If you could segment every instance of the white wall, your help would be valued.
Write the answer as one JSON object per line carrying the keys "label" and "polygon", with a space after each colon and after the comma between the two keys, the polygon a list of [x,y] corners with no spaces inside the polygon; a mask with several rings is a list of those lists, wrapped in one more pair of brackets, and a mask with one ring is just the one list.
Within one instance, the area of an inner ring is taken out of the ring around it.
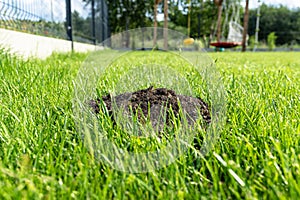
{"label": "white wall", "polygon": [[[5,48],[10,50],[10,52],[14,53],[24,58],[35,57],[43,59],[49,56],[54,52],[67,52],[71,51],[71,42],[66,40],[52,38],[41,36],[30,34],[14,31],[3,29],[0,28],[0,48]],[[96,50],[101,49],[101,47],[82,43],[74,42],[74,51],[81,52],[93,51]]]}

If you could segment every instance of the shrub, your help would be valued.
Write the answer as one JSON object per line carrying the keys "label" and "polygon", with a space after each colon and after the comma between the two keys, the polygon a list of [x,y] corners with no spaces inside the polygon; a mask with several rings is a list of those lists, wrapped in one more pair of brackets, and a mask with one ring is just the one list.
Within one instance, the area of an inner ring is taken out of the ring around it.
{"label": "shrub", "polygon": [[277,35],[276,37],[275,32],[272,32],[268,35],[267,40],[268,47],[270,51],[274,50],[275,46],[276,48],[276,43]]}

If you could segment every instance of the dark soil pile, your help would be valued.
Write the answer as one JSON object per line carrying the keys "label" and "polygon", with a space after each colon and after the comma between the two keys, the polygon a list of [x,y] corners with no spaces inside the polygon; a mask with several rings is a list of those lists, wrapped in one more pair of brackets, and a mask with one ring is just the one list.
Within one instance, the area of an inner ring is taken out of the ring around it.
{"label": "dark soil pile", "polygon": [[[89,104],[92,108],[95,113],[100,113],[100,104],[102,100],[106,108],[111,116],[113,116],[113,108],[122,108],[128,113],[129,109],[138,115],[138,119],[142,121],[143,117],[146,116],[150,117],[150,120],[153,127],[158,128],[159,131],[161,131],[165,122],[170,125],[172,124],[171,120],[170,112],[166,112],[166,116],[164,121],[161,115],[163,109],[172,109],[174,115],[177,116],[179,115],[179,105],[181,106],[182,110],[186,116],[187,121],[190,126],[201,116],[198,116],[199,111],[202,116],[203,120],[209,125],[211,118],[208,106],[202,99],[183,95],[177,95],[175,91],[164,88],[159,88],[155,89],[152,87],[142,90],[137,91],[132,93],[126,93],[122,94],[112,97],[109,95],[104,96],[100,99],[90,101]],[[115,102],[114,107],[112,102]]]}

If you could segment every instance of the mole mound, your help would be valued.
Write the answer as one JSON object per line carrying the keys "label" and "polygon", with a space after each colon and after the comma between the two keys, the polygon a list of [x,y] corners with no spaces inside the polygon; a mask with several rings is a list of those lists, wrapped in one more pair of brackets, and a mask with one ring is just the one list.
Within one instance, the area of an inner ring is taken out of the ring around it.
{"label": "mole mound", "polygon": [[[145,116],[149,118],[153,128],[157,128],[158,132],[162,131],[165,123],[171,126],[171,113],[165,111],[171,108],[175,116],[179,116],[180,106],[186,117],[187,123],[192,126],[199,117],[200,117],[198,113],[200,113],[205,123],[209,124],[211,120],[208,104],[204,102],[201,98],[197,98],[183,95],[178,95],[172,90],[164,88],[159,88],[155,89],[151,86],[149,88],[130,93],[125,93],[112,97],[109,95],[104,96],[95,100],[90,100],[89,103],[94,112],[98,114],[100,111],[100,104],[102,100],[110,115],[113,116],[113,105],[112,100],[114,101],[117,108],[122,108],[126,114],[129,114],[129,110],[137,114],[139,121],[143,121]],[[162,111],[164,111],[167,117],[162,117]]]}

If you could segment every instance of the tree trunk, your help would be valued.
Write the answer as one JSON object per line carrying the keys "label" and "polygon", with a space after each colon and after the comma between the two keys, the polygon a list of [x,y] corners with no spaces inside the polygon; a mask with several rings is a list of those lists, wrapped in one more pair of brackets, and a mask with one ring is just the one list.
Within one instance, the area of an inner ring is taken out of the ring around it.
{"label": "tree trunk", "polygon": [[190,37],[190,33],[191,21],[191,0],[188,0],[188,37]]}
{"label": "tree trunk", "polygon": [[164,0],[164,29],[163,33],[164,37],[164,50],[168,50],[168,0]]}
{"label": "tree trunk", "polygon": [[248,29],[249,13],[249,0],[246,0],[245,11],[244,16],[243,29],[244,27],[243,34],[242,48],[242,52],[245,52],[246,50],[247,37]]}
{"label": "tree trunk", "polygon": [[154,26],[153,41],[153,47],[157,46],[156,45],[157,35],[157,7],[158,5],[156,4],[156,0],[153,1],[155,1],[154,4]]}
{"label": "tree trunk", "polygon": [[223,0],[214,0],[215,5],[218,7],[218,12],[217,27],[217,42],[220,42],[221,38],[221,29],[222,15],[222,11],[223,7],[222,6]]}
{"label": "tree trunk", "polygon": [[126,38],[125,42],[126,40],[125,44],[126,48],[129,48],[130,44],[130,35],[129,28],[130,20],[128,16],[126,14],[126,23],[125,27],[126,33]]}
{"label": "tree trunk", "polygon": [[[254,46],[253,51],[256,51],[258,44],[258,39],[259,27],[260,13],[260,5],[259,6],[258,4],[257,13],[256,23],[255,36],[255,42]],[[260,4],[260,0],[258,0],[258,3]]]}
{"label": "tree trunk", "polygon": [[154,26],[153,41],[153,47],[155,47],[157,43],[157,10],[158,4],[162,1],[160,0],[154,0]]}

